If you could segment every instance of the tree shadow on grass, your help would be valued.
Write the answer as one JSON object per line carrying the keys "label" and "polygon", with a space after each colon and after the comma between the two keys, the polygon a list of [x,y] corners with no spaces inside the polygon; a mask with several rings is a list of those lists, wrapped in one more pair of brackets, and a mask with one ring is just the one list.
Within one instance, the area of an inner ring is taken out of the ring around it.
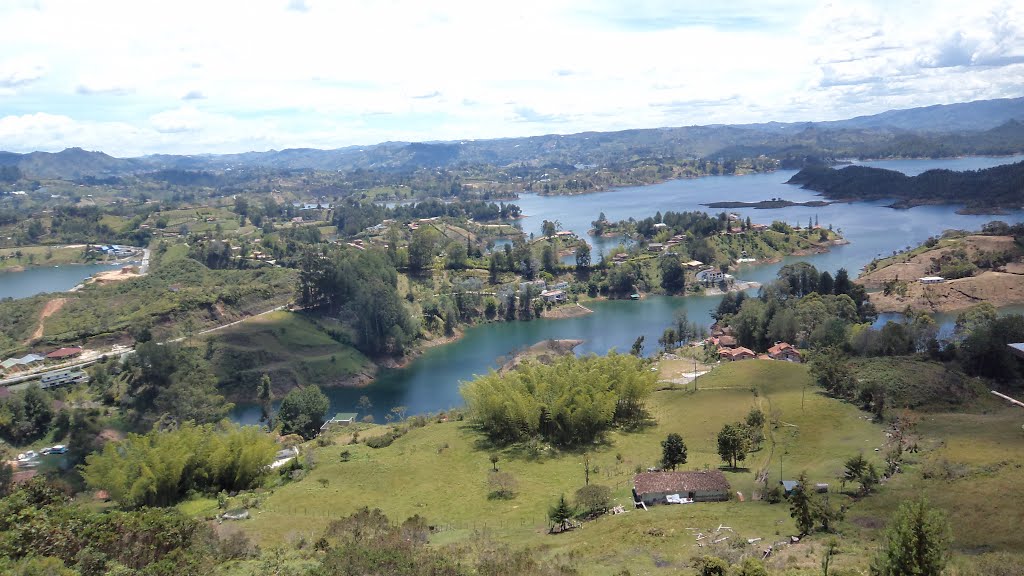
{"label": "tree shadow on grass", "polygon": [[748,473],[752,470],[748,467],[744,467],[736,466],[738,467],[726,466],[719,466],[717,469],[724,472],[726,471],[734,473]]}

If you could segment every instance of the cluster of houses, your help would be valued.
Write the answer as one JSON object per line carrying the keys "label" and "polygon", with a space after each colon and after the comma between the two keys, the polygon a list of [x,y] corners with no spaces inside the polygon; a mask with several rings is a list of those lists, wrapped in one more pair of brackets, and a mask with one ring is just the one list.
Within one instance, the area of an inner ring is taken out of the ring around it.
{"label": "cluster of houses", "polygon": [[101,245],[94,248],[97,251],[107,256],[118,257],[118,258],[131,256],[135,253],[135,249],[129,246],[115,245]]}
{"label": "cluster of houses", "polygon": [[784,342],[777,342],[769,348],[766,354],[758,354],[748,348],[740,346],[730,326],[722,327],[716,325],[712,326],[711,336],[707,341],[717,347],[719,358],[723,360],[733,361],[754,359],[771,360],[779,360],[799,363],[803,362],[802,354],[791,344]]}
{"label": "cluster of houses", "polygon": [[31,368],[49,363],[57,364],[78,356],[82,353],[82,348],[78,347],[64,347],[53,351],[46,355],[32,354],[28,354],[19,358],[8,358],[0,363],[0,373],[5,374],[13,374],[30,370]]}

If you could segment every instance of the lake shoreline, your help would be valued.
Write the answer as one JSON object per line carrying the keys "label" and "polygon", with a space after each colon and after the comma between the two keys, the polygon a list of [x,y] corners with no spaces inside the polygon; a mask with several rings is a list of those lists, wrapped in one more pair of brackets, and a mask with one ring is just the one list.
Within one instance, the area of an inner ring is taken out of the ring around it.
{"label": "lake shoreline", "polygon": [[[398,370],[382,370],[372,385],[357,389],[334,389],[326,392],[335,411],[351,411],[362,394],[373,400],[375,418],[382,418],[392,406],[407,406],[410,414],[434,413],[463,405],[458,384],[497,367],[493,360],[547,339],[585,339],[576,354],[605,354],[611,348],[627,352],[638,337],[644,335],[650,349],[678,313],[685,311],[690,320],[706,324],[721,298],[687,292],[684,298],[645,293],[640,302],[606,299],[579,299],[594,313],[553,322],[493,322],[467,327],[465,337],[444,346],[434,346]],[[737,280],[768,283],[776,279],[780,266],[804,260],[819,269],[833,274],[842,267],[854,277],[868,263],[897,249],[918,244],[948,228],[976,230],[991,219],[956,214],[950,206],[923,206],[908,212],[887,209],[879,203],[861,202],[852,205],[838,204],[822,207],[793,207],[773,217],[801,225],[816,219],[826,228],[831,224],[851,245],[832,245],[826,254],[761,258],[755,265],[740,264]],[[818,195],[781,183],[793,170],[777,173],[750,175],[740,180],[725,178],[694,178],[653,186],[572,197],[522,195],[520,205],[524,213],[534,215],[522,219],[523,233],[541,234],[542,219],[557,221],[582,237],[602,211],[610,221],[640,219],[658,212],[708,211],[699,205],[721,198],[755,201],[778,196],[797,201],[821,200]],[[876,166],[912,174],[931,169],[977,170],[1006,161],[985,159],[944,163],[928,161],[880,162]],[[591,237],[593,263],[619,240]],[[259,418],[258,408],[241,404],[232,414],[239,421],[252,422]],[[1015,211],[1004,219],[1010,223],[1024,221],[1024,212]],[[736,209],[741,216],[767,213],[750,209]],[[954,321],[945,317],[943,327]]]}

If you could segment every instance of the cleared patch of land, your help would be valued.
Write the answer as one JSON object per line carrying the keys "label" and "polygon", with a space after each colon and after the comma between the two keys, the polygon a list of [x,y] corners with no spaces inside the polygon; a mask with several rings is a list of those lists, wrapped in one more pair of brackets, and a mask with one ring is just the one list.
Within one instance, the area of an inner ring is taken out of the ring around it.
{"label": "cleared patch of land", "polygon": [[[345,341],[348,336],[341,326],[325,327],[306,315],[283,311],[263,315],[206,336],[214,348],[214,362],[228,397],[251,399],[263,373],[271,375],[275,396],[280,397],[299,383],[323,386],[355,386],[364,384],[371,379],[376,367],[371,361]],[[334,338],[328,330],[335,330]]]}
{"label": "cleared patch of land", "polygon": [[593,311],[580,304],[564,304],[543,312],[542,317],[548,319],[561,319],[585,316]]}
{"label": "cleared patch of land", "polygon": [[29,340],[37,340],[43,337],[44,329],[44,323],[47,318],[61,309],[68,300],[65,298],[54,298],[46,303],[39,315],[39,324]]}
{"label": "cleared patch of land", "polygon": [[[998,307],[1024,303],[1024,273],[1020,260],[1024,255],[1024,251],[1011,236],[970,235],[962,237],[944,238],[932,247],[924,246],[876,262],[856,280],[869,289],[878,289],[888,286],[888,290],[871,293],[871,301],[881,312],[899,312],[907,307],[934,312],[950,312],[966,308],[982,302],[988,302]],[[920,278],[940,274],[939,265],[948,260],[980,263],[974,275],[933,284],[921,284]]]}
{"label": "cleared patch of land", "polygon": [[1024,303],[1024,275],[987,271],[975,276],[947,281],[937,284],[923,284],[917,281],[908,282],[905,295],[895,292],[891,294],[872,293],[870,299],[880,312],[901,312],[908,306],[914,309],[935,312],[953,312],[986,302],[998,307]]}
{"label": "cleared patch of land", "polygon": [[77,245],[69,246],[26,246],[15,248],[0,248],[0,270],[16,271],[33,266],[52,266],[85,262],[84,246]]}

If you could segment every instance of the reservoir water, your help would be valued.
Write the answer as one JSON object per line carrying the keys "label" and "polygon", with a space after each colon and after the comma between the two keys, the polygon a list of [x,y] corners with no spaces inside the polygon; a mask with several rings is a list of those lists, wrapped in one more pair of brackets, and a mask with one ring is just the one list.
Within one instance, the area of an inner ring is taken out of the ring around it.
{"label": "reservoir water", "polygon": [[7,298],[23,298],[46,292],[61,292],[66,291],[81,283],[87,278],[101,271],[108,271],[117,268],[108,264],[72,264],[68,265],[41,267],[31,267],[19,272],[0,272],[0,299]]}
{"label": "reservoir water", "polygon": [[[678,310],[685,309],[690,320],[710,324],[709,312],[717,306],[720,297],[672,297],[652,296],[639,301],[601,301],[589,305],[595,313],[574,319],[486,324],[470,328],[458,342],[429,349],[403,369],[381,371],[376,381],[363,389],[325,389],[331,401],[331,412],[353,411],[360,396],[367,395],[374,404],[373,415],[379,423],[392,406],[407,406],[409,414],[439,411],[462,405],[458,384],[499,365],[499,359],[542,340],[566,338],[585,340],[576,352],[602,354],[613,348],[627,353],[636,337],[644,334],[647,354],[656,350],[658,337],[672,322]],[[884,207],[886,202],[865,202],[817,207],[795,207],[768,210],[748,209],[729,210],[758,223],[779,220],[802,225],[816,217],[821,225],[837,227],[850,242],[826,254],[787,258],[781,263],[766,265],[743,265],[737,273],[738,280],[773,281],[779,268],[787,262],[808,261],[821,270],[833,271],[845,266],[853,277],[873,258],[915,245],[948,229],[976,230],[991,220],[1024,221],[1024,213],[1019,211],[997,216],[956,214],[954,206],[923,206],[901,211]],[[562,229],[571,230],[594,244],[594,259],[617,242],[591,238],[586,233],[602,211],[611,220],[652,216],[655,212],[696,210],[714,212],[700,204],[718,201],[757,201],[778,197],[794,201],[820,200],[816,193],[784,184],[796,171],[780,171],[768,174],[714,177],[672,181],[650,186],[625,188],[579,196],[554,196],[522,195],[518,202],[526,217],[520,221],[526,233],[540,234],[543,219],[560,222]],[[862,163],[914,175],[932,168],[974,170],[1024,160],[1024,156],[963,158],[940,160],[900,160]],[[254,405],[238,404],[232,416],[241,422],[254,423],[260,414]],[[948,335],[954,316],[946,315],[937,319]]]}

